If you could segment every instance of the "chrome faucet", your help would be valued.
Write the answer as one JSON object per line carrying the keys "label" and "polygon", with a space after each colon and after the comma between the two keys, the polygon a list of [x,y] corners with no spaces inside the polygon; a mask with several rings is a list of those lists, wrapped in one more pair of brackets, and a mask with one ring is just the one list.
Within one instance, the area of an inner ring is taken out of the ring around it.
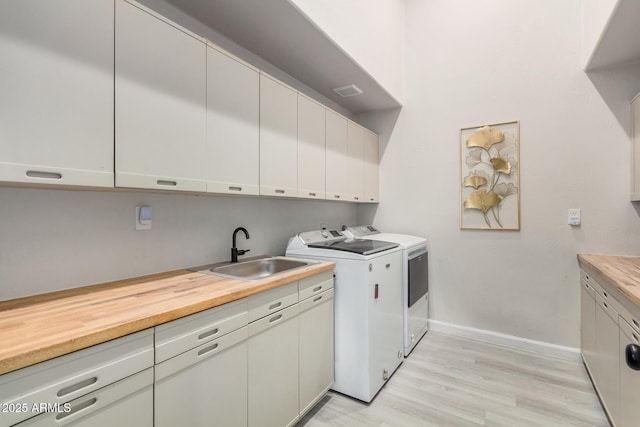
{"label": "chrome faucet", "polygon": [[238,250],[236,246],[236,236],[239,231],[242,231],[244,234],[246,239],[250,238],[248,231],[243,227],[239,227],[234,230],[232,237],[231,259],[231,263],[238,263],[238,255],[243,255],[251,249],[242,250]]}

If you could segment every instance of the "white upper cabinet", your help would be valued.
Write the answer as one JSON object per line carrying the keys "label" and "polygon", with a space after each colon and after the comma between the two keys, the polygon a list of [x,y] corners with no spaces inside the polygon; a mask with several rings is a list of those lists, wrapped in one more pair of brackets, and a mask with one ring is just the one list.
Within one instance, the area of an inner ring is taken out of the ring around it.
{"label": "white upper cabinet", "polygon": [[350,201],[361,202],[365,201],[365,158],[366,130],[353,122],[348,121],[348,158],[347,181],[348,195]]}
{"label": "white upper cabinet", "polygon": [[347,179],[348,162],[347,145],[347,119],[330,110],[326,110],[326,152],[325,156],[326,162],[326,199],[331,200],[348,200]]}
{"label": "white upper cabinet", "polygon": [[113,187],[113,39],[114,35],[113,2],[108,0],[71,0],[60,2],[34,0],[0,1],[0,181],[11,182],[107,187]]}
{"label": "white upper cabinet", "polygon": [[379,202],[379,142],[378,135],[367,130],[365,134],[365,202]]}
{"label": "white upper cabinet", "polygon": [[259,132],[260,108],[259,71],[238,59],[208,45],[207,52],[207,130],[205,172],[208,192],[259,195]]}
{"label": "white upper cabinet", "polygon": [[288,197],[297,197],[297,184],[297,92],[261,72],[260,83],[260,194],[264,195]]}
{"label": "white upper cabinet", "polygon": [[116,0],[115,72],[116,186],[173,190],[206,191],[206,182],[204,178],[206,127],[206,44],[203,40],[141,6],[134,5],[123,0]]}
{"label": "white upper cabinet", "polygon": [[326,132],[325,121],[325,107],[299,93],[298,96],[298,197],[324,199],[325,195],[325,136]]}

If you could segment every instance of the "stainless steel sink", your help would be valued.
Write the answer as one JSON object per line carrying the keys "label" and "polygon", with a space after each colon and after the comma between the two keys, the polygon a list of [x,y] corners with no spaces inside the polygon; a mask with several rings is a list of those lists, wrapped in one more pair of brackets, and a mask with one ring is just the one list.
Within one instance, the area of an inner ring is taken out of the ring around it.
{"label": "stainless steel sink", "polygon": [[287,257],[270,257],[220,266],[199,272],[244,280],[254,281],[264,279],[275,275],[311,265],[316,264],[318,262],[304,260],[285,258]]}

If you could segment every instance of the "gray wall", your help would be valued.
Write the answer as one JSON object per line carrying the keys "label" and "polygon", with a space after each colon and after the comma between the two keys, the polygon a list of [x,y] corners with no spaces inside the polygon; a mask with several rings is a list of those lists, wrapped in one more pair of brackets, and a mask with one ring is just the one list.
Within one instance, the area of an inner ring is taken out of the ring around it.
{"label": "gray wall", "polygon": [[[284,254],[288,239],[297,232],[319,228],[323,225],[334,227],[355,221],[355,205],[345,203],[261,198],[228,197],[130,192],[106,192],[0,188],[0,300],[149,274],[229,259],[232,232],[236,226],[245,226],[252,237],[247,241],[239,234],[237,247],[252,250],[246,256],[262,254]],[[154,208],[152,230],[134,231],[135,209],[136,205],[150,205]]]}

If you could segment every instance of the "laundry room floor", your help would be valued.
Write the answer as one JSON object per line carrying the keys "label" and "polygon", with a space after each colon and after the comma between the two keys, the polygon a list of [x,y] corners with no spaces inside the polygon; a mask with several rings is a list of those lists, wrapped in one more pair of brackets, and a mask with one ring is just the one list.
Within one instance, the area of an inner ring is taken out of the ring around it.
{"label": "laundry room floor", "polygon": [[609,424],[582,363],[568,361],[433,332],[429,332],[416,347],[370,405],[331,391],[296,427],[342,426],[346,427],[373,426],[397,427],[486,426],[506,427],[535,426],[555,427],[586,426],[608,427]]}

